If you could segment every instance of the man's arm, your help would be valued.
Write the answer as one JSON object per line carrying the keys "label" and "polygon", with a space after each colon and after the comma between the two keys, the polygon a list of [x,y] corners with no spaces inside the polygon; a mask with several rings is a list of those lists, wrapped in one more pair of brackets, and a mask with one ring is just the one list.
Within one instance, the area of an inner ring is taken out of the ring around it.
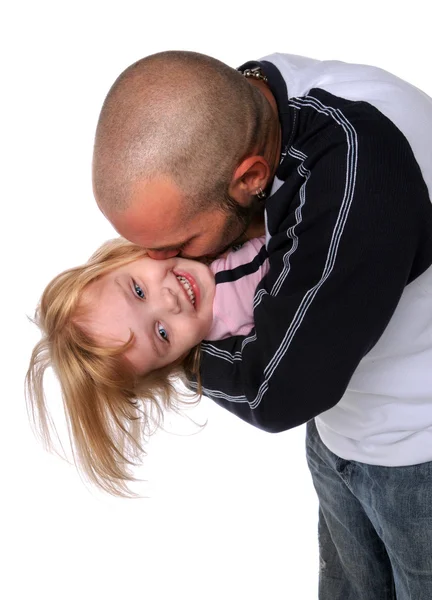
{"label": "man's arm", "polygon": [[[338,134],[325,152],[315,158],[313,165],[306,159],[303,164],[304,182],[296,198],[285,198],[286,205],[292,202],[297,206],[282,218],[268,245],[270,270],[258,288],[254,303],[255,328],[248,337],[234,337],[219,342],[203,343],[201,372],[204,394],[246,421],[262,429],[277,432],[299,425],[335,405],[343,395],[354,371],[365,354],[374,346],[386,327],[407,284],[432,263],[432,211],[427,189],[408,143],[390,122],[377,130],[371,121],[350,137]],[[268,213],[280,211],[285,186],[267,201]]]}

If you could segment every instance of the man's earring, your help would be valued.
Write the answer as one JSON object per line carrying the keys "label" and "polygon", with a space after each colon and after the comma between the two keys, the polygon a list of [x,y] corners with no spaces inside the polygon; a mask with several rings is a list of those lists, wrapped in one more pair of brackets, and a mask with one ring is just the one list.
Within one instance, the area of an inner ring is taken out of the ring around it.
{"label": "man's earring", "polygon": [[262,190],[261,186],[256,193],[256,195],[259,200],[264,200],[266,197],[266,193]]}

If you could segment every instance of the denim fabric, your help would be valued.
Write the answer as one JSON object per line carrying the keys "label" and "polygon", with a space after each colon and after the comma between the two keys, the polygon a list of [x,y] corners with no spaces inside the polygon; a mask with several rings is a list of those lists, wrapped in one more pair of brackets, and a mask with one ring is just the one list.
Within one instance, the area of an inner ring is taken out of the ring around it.
{"label": "denim fabric", "polygon": [[325,447],[319,436],[314,421],[307,423],[306,451],[308,463],[319,500],[319,540],[320,558],[319,581],[319,600],[432,600],[432,462],[410,466],[396,467],[382,467],[341,459]]}

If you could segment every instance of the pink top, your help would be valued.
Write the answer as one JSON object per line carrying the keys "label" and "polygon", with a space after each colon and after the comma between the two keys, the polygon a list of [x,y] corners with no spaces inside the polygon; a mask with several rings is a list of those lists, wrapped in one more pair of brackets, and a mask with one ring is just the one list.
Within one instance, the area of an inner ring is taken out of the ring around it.
{"label": "pink top", "polygon": [[[247,241],[238,251],[232,251],[225,257],[217,259],[210,264],[210,268],[216,276],[216,288],[213,309],[213,324],[209,333],[206,337],[207,340],[217,340],[238,335],[248,335],[254,326],[253,313],[253,299],[257,286],[268,270],[268,259],[265,253],[265,236]],[[257,256],[261,252],[262,260]]]}

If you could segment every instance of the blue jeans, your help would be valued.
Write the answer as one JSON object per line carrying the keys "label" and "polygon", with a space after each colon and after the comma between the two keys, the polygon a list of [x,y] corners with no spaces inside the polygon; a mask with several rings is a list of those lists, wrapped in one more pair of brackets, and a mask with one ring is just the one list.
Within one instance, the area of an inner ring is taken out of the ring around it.
{"label": "blue jeans", "polygon": [[307,423],[306,449],[308,463],[319,500],[319,543],[320,559],[319,582],[319,600],[432,600],[432,462],[404,467],[388,467],[376,466],[341,459],[326,448],[319,437],[314,421]]}

